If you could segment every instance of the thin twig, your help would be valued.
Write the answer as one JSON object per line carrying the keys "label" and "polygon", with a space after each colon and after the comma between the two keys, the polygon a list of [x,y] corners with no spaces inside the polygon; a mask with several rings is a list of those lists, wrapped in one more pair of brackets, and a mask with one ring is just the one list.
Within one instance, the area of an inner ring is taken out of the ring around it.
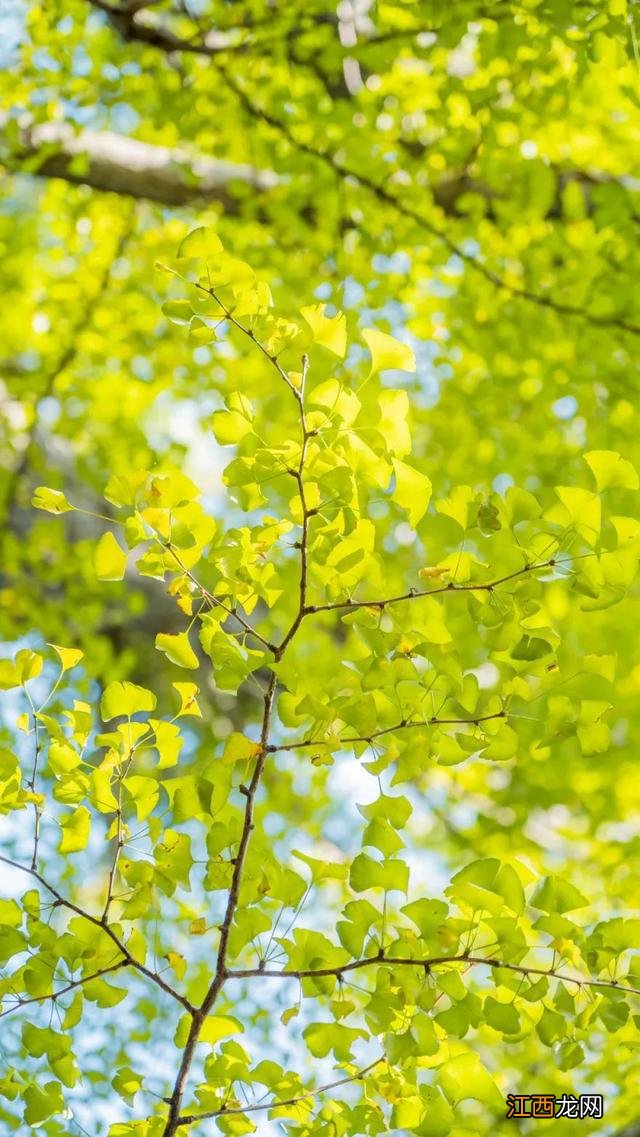
{"label": "thin twig", "polygon": [[280,1100],[275,1099],[265,1103],[250,1105],[243,1107],[225,1107],[198,1115],[183,1115],[178,1118],[178,1126],[186,1126],[223,1115],[244,1114],[292,1106],[317,1097],[326,1092],[351,1083],[361,1079],[374,1068],[386,1060],[385,1056],[381,1056],[354,1074],[308,1091],[292,1098]]}
{"label": "thin twig", "polygon": [[557,558],[553,557],[544,561],[526,564],[521,568],[510,573],[486,582],[476,582],[472,581],[461,583],[451,582],[426,590],[411,589],[404,593],[385,598],[354,601],[349,599],[331,603],[308,606],[305,614],[310,615],[326,611],[347,610],[351,611],[366,608],[383,610],[390,605],[403,602],[417,600],[439,594],[455,592],[490,592],[503,584],[534,572],[559,565]]}
{"label": "thin twig", "polygon": [[23,865],[1,854],[0,861],[15,869],[29,874],[41,884],[54,898],[58,905],[62,906],[80,916],[102,930],[113,942],[119,950],[127,964],[143,975],[176,1001],[182,1005],[187,1011],[192,1011],[193,1007],[189,1000],[166,983],[159,974],[148,968],[133,956],[111,926],[100,918],[85,910],[67,898],[45,879],[42,874],[32,867]]}
{"label": "thin twig", "polygon": [[282,744],[271,744],[266,748],[270,752],[292,751],[298,749],[328,746],[335,750],[344,746],[361,743],[371,744],[376,738],[405,729],[410,729],[430,727],[441,725],[478,725],[487,721],[507,718],[507,713],[504,709],[493,713],[481,716],[473,716],[469,718],[440,718],[435,716],[422,720],[404,719],[393,725],[359,736],[341,736],[332,741],[309,738]]}
{"label": "thin twig", "polygon": [[525,976],[530,975],[543,976],[584,987],[614,989],[640,996],[640,988],[629,986],[615,980],[603,980],[566,974],[555,969],[517,964],[490,957],[482,957],[467,953],[451,956],[442,956],[426,958],[408,958],[381,954],[376,956],[352,961],[343,965],[314,969],[276,969],[258,968],[233,970],[228,973],[228,979],[251,978],[261,976],[284,979],[293,978],[299,980],[307,978],[338,977],[346,973],[371,966],[389,966],[393,967],[410,966],[427,970],[453,964],[466,964],[470,966],[484,966],[512,971]]}
{"label": "thin twig", "polygon": [[129,967],[131,963],[126,959],[121,959],[115,964],[108,966],[88,975],[82,977],[51,993],[27,998],[16,996],[16,1002],[0,1013],[0,1018],[7,1016],[17,1009],[28,1005],[50,1001],[54,1002],[67,993],[78,988],[95,979],[100,978],[107,974]]}

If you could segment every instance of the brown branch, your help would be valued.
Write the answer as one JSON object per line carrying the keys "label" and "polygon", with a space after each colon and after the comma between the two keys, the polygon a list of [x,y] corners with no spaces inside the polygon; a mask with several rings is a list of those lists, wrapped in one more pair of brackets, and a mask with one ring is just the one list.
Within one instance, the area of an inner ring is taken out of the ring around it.
{"label": "brown branch", "polygon": [[613,989],[640,996],[640,988],[629,986],[615,980],[603,980],[566,974],[555,969],[515,964],[490,957],[482,957],[467,953],[462,953],[456,956],[444,956],[425,958],[413,958],[397,957],[380,954],[371,958],[361,959],[333,967],[314,969],[272,969],[260,968],[233,970],[228,973],[228,979],[252,978],[262,976],[273,978],[294,978],[299,980],[309,978],[334,977],[338,978],[345,973],[375,965],[396,966],[411,966],[427,970],[452,964],[462,963],[472,966],[486,966],[491,968],[508,970],[525,976],[532,975],[548,977],[582,987]]}
{"label": "brown branch", "polygon": [[[111,131],[76,130],[71,124],[50,122],[21,127],[20,149],[8,151],[3,161],[13,172],[43,178],[60,179],[75,185],[87,185],[95,190],[143,201],[152,201],[169,208],[182,208],[207,203],[219,203],[227,216],[237,216],[242,208],[243,194],[235,192],[235,187],[247,187],[262,199],[285,182],[274,171],[211,157],[185,144],[173,148],[143,141]],[[487,218],[496,221],[494,204],[502,199],[505,194],[463,171],[451,173],[428,185],[434,202],[449,218],[464,218],[459,202],[468,193],[484,199]],[[623,181],[597,171],[556,170],[557,192],[545,216],[549,221],[562,218],[562,190],[570,182],[579,183],[588,198],[594,186],[611,183],[625,189]]]}
{"label": "brown branch", "polygon": [[[34,733],[34,759],[31,777],[28,783],[28,787],[32,794],[36,794],[36,787],[41,747],[39,733],[39,725],[36,711],[26,687],[24,689],[31,707]],[[35,870],[37,866],[41,816],[41,808],[37,801],[33,801],[34,815],[34,835],[31,868]]]}
{"label": "brown branch", "polygon": [[[188,1035],[172,1092],[168,1100],[169,1110],[162,1137],[173,1137],[181,1123],[180,1111],[189,1073],[204,1022],[214,1006],[228,975],[227,958],[229,937],[238,902],[241,880],[252,830],[256,796],[270,749],[269,736],[277,683],[277,674],[271,668],[269,682],[264,697],[264,708],[261,728],[260,745],[249,787],[239,787],[246,799],[243,823],[223,920],[221,925],[215,972],[201,1005],[190,1011],[191,1019]],[[251,329],[240,323],[219,299],[213,290],[200,287],[214,299],[230,322],[254,343],[270,362],[295,396],[299,410],[303,440],[299,464],[293,474],[298,484],[303,510],[303,529],[301,541],[300,596],[298,610],[289,631],[275,653],[279,661],[301,623],[306,602],[307,580],[307,540],[309,512],[305,501],[303,475],[308,438],[303,399],[304,385],[308,368],[308,359],[304,357],[301,387],[299,392],[277,360],[257,338]]]}
{"label": "brown branch", "polygon": [[537,293],[523,285],[513,284],[451,238],[447,232],[420,212],[402,201],[394,193],[364,173],[351,168],[332,151],[320,149],[295,137],[288,125],[254,102],[245,89],[219,61],[212,61],[223,80],[252,118],[259,119],[286,138],[290,145],[327,166],[340,178],[351,179],[370,192],[377,200],[417,225],[442,244],[449,254],[454,255],[494,286],[515,298],[527,301],[562,316],[578,317],[597,327],[610,327],[640,336],[640,326],[621,316],[597,316],[578,306],[559,301],[550,296]]}
{"label": "brown branch", "polygon": [[101,918],[95,916],[64,896],[35,869],[21,864],[1,854],[0,861],[10,867],[29,874],[40,883],[59,905],[82,917],[101,930],[111,939],[122,955],[125,962],[153,983],[191,1013],[193,1007],[189,1000],[165,982],[158,973],[148,968],[133,956],[111,926]]}
{"label": "brown branch", "polygon": [[224,916],[220,929],[220,938],[214,976],[199,1008],[190,1010],[191,1022],[187,1039],[169,1103],[169,1111],[162,1137],[173,1137],[179,1124],[180,1109],[188,1075],[202,1028],[223,986],[228,974],[226,964],[229,936],[238,901],[240,882],[253,824],[254,803],[267,755],[267,744],[277,679],[273,671],[264,699],[264,709],[261,732],[261,749],[258,755],[249,787],[244,789],[246,803],[242,829]]}
{"label": "brown branch", "polygon": [[164,550],[171,553],[181,570],[200,592],[203,598],[213,606],[219,607],[229,616],[237,620],[245,632],[251,635],[269,651],[274,653],[277,649],[276,645],[264,637],[239,613],[235,607],[230,607],[199,583],[193,573],[187,569],[170,541],[165,542],[159,541]]}
{"label": "brown branch", "polygon": [[267,746],[267,752],[272,753],[307,748],[317,748],[330,745],[333,749],[339,749],[344,746],[360,743],[372,743],[376,738],[405,729],[410,729],[430,727],[441,725],[478,725],[487,721],[507,718],[507,711],[501,710],[495,713],[467,718],[441,718],[434,715],[428,719],[416,721],[404,719],[394,725],[373,731],[366,735],[341,737],[332,742],[328,742],[321,739],[305,739],[282,744],[271,744]]}
{"label": "brown branch", "polygon": [[131,766],[136,748],[132,747],[128,756],[123,769],[118,775],[118,788],[116,818],[117,829],[116,834],[116,844],[108,878],[106,899],[102,915],[102,922],[106,924],[113,897],[113,893],[120,854],[124,846],[122,801],[123,783]]}
{"label": "brown branch", "polygon": [[[60,178],[75,184],[86,184],[97,190],[159,202],[165,206],[182,207],[205,201],[219,201],[229,217],[239,213],[242,201],[234,193],[234,184],[247,185],[261,195],[270,193],[281,181],[273,170],[259,170],[250,165],[215,159],[182,145],[172,149],[110,132],[76,131],[70,123],[49,123],[21,125],[21,152],[10,154],[7,160],[12,167],[27,158],[27,172],[38,176]],[[338,88],[319,66],[316,52],[306,53],[299,49],[305,32],[315,29],[318,23],[340,24],[335,16],[322,14],[305,27],[299,22],[288,31],[265,38],[238,39],[237,33],[259,25],[245,19],[242,28],[209,32],[198,40],[178,36],[165,26],[138,18],[138,13],[153,5],[157,0],[137,0],[116,6],[103,0],[88,0],[91,6],[105,13],[115,30],[125,42],[137,42],[169,54],[182,53],[211,59],[249,50],[259,50],[286,43],[289,60],[313,72],[333,99]],[[429,187],[435,204],[451,219],[465,216],[458,203],[469,192],[484,198],[488,217],[495,221],[493,202],[503,196],[500,190],[483,183],[464,170],[453,172]],[[623,180],[598,171],[550,169],[556,176],[557,190],[545,217],[551,220],[562,219],[562,191],[567,182],[579,182],[587,196],[594,185],[610,183],[626,188]],[[414,27],[389,29],[367,36],[359,33],[358,42],[348,48],[349,58],[357,60],[367,47],[397,39],[411,40],[431,29]],[[282,133],[286,126],[275,119],[273,125]],[[290,143],[300,149],[302,145],[287,133]],[[581,308],[574,312],[589,317]],[[411,144],[401,143],[409,152]],[[497,9],[492,19],[500,19]]]}
{"label": "brown branch", "polygon": [[363,608],[369,608],[382,610],[392,604],[419,599],[443,593],[460,592],[491,592],[498,586],[538,570],[553,567],[558,564],[557,558],[553,557],[545,561],[527,564],[511,573],[487,582],[471,582],[457,583],[452,581],[447,584],[424,590],[411,589],[404,593],[392,597],[354,601],[349,599],[332,603],[306,606],[305,615],[315,614],[326,611],[345,610],[351,611]]}
{"label": "brown branch", "polygon": [[326,1092],[351,1083],[363,1078],[368,1072],[386,1060],[383,1055],[370,1064],[353,1074],[291,1098],[250,1105],[243,1107],[224,1107],[198,1115],[181,1115],[178,1120],[178,1126],[186,1126],[220,1116],[251,1113],[291,1106],[317,1097]]}
{"label": "brown branch", "polygon": [[129,967],[130,963],[125,958],[116,963],[84,976],[49,994],[24,998],[20,996],[16,996],[16,1002],[6,1009],[0,1012],[0,1019],[10,1014],[17,1009],[28,1005],[50,1001],[55,1002],[63,995],[84,985],[94,979],[102,977],[107,974]]}
{"label": "brown branch", "polygon": [[298,609],[292,624],[276,650],[276,660],[281,659],[288,645],[296,634],[304,618],[307,608],[308,572],[308,540],[310,519],[312,515],[309,509],[305,494],[304,477],[304,466],[307,454],[308,445],[311,435],[308,429],[304,404],[304,392],[309,366],[309,357],[305,354],[302,361],[302,375],[300,393],[297,392],[302,438],[301,452],[298,466],[292,473],[297,483],[302,512],[302,532],[299,544],[300,552],[299,600]]}

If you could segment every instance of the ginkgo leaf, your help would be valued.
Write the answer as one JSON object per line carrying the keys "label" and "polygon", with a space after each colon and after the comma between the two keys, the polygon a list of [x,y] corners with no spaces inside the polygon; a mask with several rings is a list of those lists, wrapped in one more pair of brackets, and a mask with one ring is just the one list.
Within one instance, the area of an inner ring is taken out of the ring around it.
{"label": "ginkgo leaf", "polygon": [[121,548],[112,532],[107,531],[100,539],[96,547],[94,555],[94,567],[98,579],[105,581],[119,581],[124,578],[127,560],[127,554]]}
{"label": "ginkgo leaf", "polygon": [[300,312],[311,329],[314,343],[318,344],[328,349],[340,358],[344,358],[347,342],[346,318],[342,311],[331,317],[326,315],[326,304],[301,307]]}
{"label": "ginkgo leaf", "polygon": [[[578,533],[591,545],[595,544],[600,534],[602,514],[601,500],[597,494],[579,487],[565,486],[556,486],[555,491],[565,510],[567,524],[573,525]],[[549,516],[554,517],[551,510]]]}
{"label": "ginkgo leaf", "polygon": [[[241,1022],[235,1017],[223,1015],[209,1015],[204,1019],[199,1036],[200,1041],[211,1045],[234,1034],[243,1032],[244,1028]],[[190,1016],[186,1015],[179,1020],[175,1035],[175,1044],[180,1048],[184,1047],[188,1038],[190,1023]]]}
{"label": "ginkgo leaf", "polygon": [[449,1101],[454,1105],[468,1099],[484,1102],[497,1110],[502,1110],[504,1106],[504,1098],[493,1079],[485,1068],[476,1054],[464,1053],[451,1058],[443,1064],[438,1071],[439,1081]]}
{"label": "ginkgo leaf", "polygon": [[193,310],[191,304],[185,299],[176,299],[166,301],[162,306],[162,311],[172,323],[182,326],[189,325],[193,315]]}
{"label": "ginkgo leaf", "polygon": [[196,717],[202,717],[202,713],[197,702],[197,696],[199,692],[199,688],[193,683],[174,682],[172,685],[179,695],[181,702],[180,709],[177,717],[188,715],[192,715]]}
{"label": "ginkgo leaf", "polygon": [[385,333],[373,328],[367,328],[362,331],[362,336],[371,354],[371,374],[384,370],[396,369],[414,372],[416,368],[416,362],[413,350],[408,345]]}
{"label": "ginkgo leaf", "polygon": [[85,806],[79,806],[60,821],[62,832],[59,848],[60,853],[70,853],[79,851],[85,848],[88,842],[90,830],[90,812]]}
{"label": "ginkgo leaf", "polygon": [[66,648],[52,643],[48,645],[54,649],[60,660],[63,673],[64,672],[71,669],[77,665],[84,656],[84,654],[80,649]]}
{"label": "ginkgo leaf", "polygon": [[178,634],[164,633],[157,633],[155,641],[155,645],[158,650],[164,653],[171,662],[185,669],[195,669],[199,667],[199,660],[190,643],[187,631]]}
{"label": "ginkgo leaf", "polygon": [[212,228],[202,226],[191,231],[183,240],[178,249],[177,258],[206,258],[214,256],[224,250],[221,240]]}
{"label": "ginkgo leaf", "polygon": [[242,761],[256,757],[260,750],[260,744],[252,741],[242,734],[238,732],[233,732],[229,736],[225,744],[224,757],[230,761],[235,762]]}
{"label": "ginkgo leaf", "polygon": [[391,495],[393,500],[407,511],[410,526],[415,527],[427,510],[430,501],[432,488],[430,479],[424,474],[398,459],[393,458],[393,465],[395,476],[395,486]]}
{"label": "ginkgo leaf", "polygon": [[102,716],[105,721],[121,715],[130,716],[139,712],[155,710],[157,700],[155,695],[150,691],[128,681],[114,681],[108,685],[102,696],[100,707]]}
{"label": "ginkgo leaf", "polygon": [[32,500],[33,507],[55,514],[59,514],[70,511],[74,508],[67,500],[64,494],[60,491],[41,486],[35,489]]}
{"label": "ginkgo leaf", "polygon": [[640,484],[637,472],[631,462],[624,458],[617,452],[605,450],[593,450],[584,454],[584,458],[592,471],[599,491],[615,487],[634,489],[638,489]]}

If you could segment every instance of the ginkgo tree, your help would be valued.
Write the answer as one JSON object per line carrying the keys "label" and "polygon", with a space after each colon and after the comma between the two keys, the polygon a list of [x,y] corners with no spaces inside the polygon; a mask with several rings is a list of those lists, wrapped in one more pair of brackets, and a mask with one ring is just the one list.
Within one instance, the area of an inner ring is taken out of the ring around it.
{"label": "ginkgo tree", "polygon": [[[627,0],[457,0],[453,3],[273,0],[57,0],[5,5],[0,13],[0,283],[0,749],[2,889],[0,895],[1,1132],[116,1137],[255,1132],[320,1137],[382,1133],[467,1136],[536,1129],[539,1120],[511,1121],[506,1095],[586,1095],[581,1132],[636,1137],[640,927],[638,582],[638,356],[640,13]],[[571,1113],[543,1121],[553,1136],[567,1133]]]}
{"label": "ginkgo tree", "polygon": [[[206,228],[198,228],[158,270],[166,276],[164,316],[226,362],[227,404],[212,414],[212,434],[229,455],[222,477],[229,507],[212,513],[200,488],[179,469],[133,467],[105,484],[105,532],[93,543],[92,570],[105,588],[127,589],[130,573],[148,577],[178,607],[178,630],[158,631],[154,646],[169,665],[170,689],[159,694],[129,678],[113,680],[94,698],[90,659],[71,643],[23,649],[2,664],[1,680],[16,706],[14,743],[2,751],[2,808],[16,853],[2,858],[22,887],[1,903],[3,1047],[12,1054],[2,1082],[4,1124],[58,1134],[91,1123],[114,1137],[259,1132],[264,1124],[299,1135],[490,1132],[504,1115],[506,1093],[527,1090],[531,1070],[550,1094],[602,1087],[614,1062],[619,1086],[633,1077],[640,992],[637,921],[619,910],[616,896],[589,895],[590,866],[568,873],[553,847],[544,868],[525,840],[506,842],[518,807],[532,803],[552,765],[577,779],[608,754],[616,660],[598,644],[598,614],[621,601],[634,581],[640,549],[636,469],[623,455],[606,449],[585,452],[582,482],[538,494],[514,484],[502,494],[458,484],[432,499],[429,458],[414,451],[404,374],[416,368],[409,345],[373,325],[350,337],[345,314],[316,303],[281,312],[265,282]],[[499,804],[483,844],[437,889],[417,857],[425,794],[453,826],[458,769],[473,801],[508,783],[515,805]],[[205,683],[232,700],[244,689],[241,730],[222,714],[204,720],[198,698]],[[64,519],[84,509],[61,491],[41,485],[32,505]],[[567,626],[569,592],[580,595],[581,627]]]}

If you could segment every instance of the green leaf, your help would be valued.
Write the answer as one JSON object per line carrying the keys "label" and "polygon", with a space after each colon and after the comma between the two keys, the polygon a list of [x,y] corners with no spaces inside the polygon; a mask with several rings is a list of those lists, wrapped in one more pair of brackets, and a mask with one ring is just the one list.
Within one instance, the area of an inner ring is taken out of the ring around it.
{"label": "green leaf", "polygon": [[24,1119],[28,1125],[36,1126],[53,1115],[62,1111],[64,1107],[61,1087],[59,1082],[49,1081],[41,1086],[33,1085],[28,1086],[24,1092],[24,1100],[25,1104]]}
{"label": "green leaf", "polygon": [[600,534],[602,512],[601,507],[601,500],[597,494],[576,487],[556,486],[555,491],[566,512],[566,524],[573,526],[578,534],[590,545],[594,545],[598,539]]}
{"label": "green leaf", "polygon": [[398,860],[386,859],[382,861],[376,861],[364,853],[360,853],[352,863],[349,878],[351,887],[357,892],[362,892],[372,888],[380,888],[386,891],[399,890],[406,894],[409,880],[409,869],[405,862]]}
{"label": "green leaf", "polygon": [[142,1076],[134,1072],[130,1067],[125,1066],[118,1069],[112,1079],[111,1084],[119,1095],[126,1101],[128,1105],[133,1106],[136,1093],[142,1088]]}
{"label": "green leaf", "polygon": [[[199,1038],[200,1042],[212,1045],[223,1039],[237,1033],[241,1033],[244,1029],[242,1024],[236,1017],[221,1015],[209,1015],[203,1022]],[[175,1037],[175,1043],[180,1049],[185,1046],[188,1036],[190,1024],[190,1016],[185,1015],[180,1019]]]}
{"label": "green leaf", "polygon": [[245,736],[238,732],[232,732],[226,740],[224,752],[224,758],[232,762],[236,762],[243,761],[254,758],[259,754],[261,748],[260,744],[252,741]]}
{"label": "green leaf", "polygon": [[177,258],[200,258],[207,259],[215,256],[223,251],[223,245],[215,231],[209,227],[198,227],[190,232],[182,241],[178,249]]}
{"label": "green leaf", "polygon": [[524,892],[518,876],[514,869],[508,864],[502,865],[497,858],[485,858],[472,862],[453,877],[450,884],[445,890],[446,894],[475,910],[485,910],[495,914],[500,913],[505,905],[518,914],[524,912]]}
{"label": "green leaf", "polygon": [[162,306],[161,310],[166,317],[174,324],[184,326],[189,324],[193,315],[193,310],[191,304],[185,299],[167,300]]}
{"label": "green leaf", "polygon": [[558,876],[548,876],[543,879],[536,889],[531,899],[531,904],[535,907],[549,913],[557,913],[562,914],[585,906],[589,903],[586,897],[570,882]]}
{"label": "green leaf", "polygon": [[340,1023],[322,1023],[311,1023],[303,1030],[303,1036],[310,1053],[317,1058],[325,1058],[331,1051],[338,1061],[347,1062],[352,1060],[351,1048],[358,1039],[367,1037],[366,1032],[361,1029],[348,1027]]}
{"label": "green leaf", "polygon": [[19,927],[22,922],[22,912],[15,900],[5,899],[0,899],[0,924],[4,927]]}
{"label": "green leaf", "polygon": [[513,1003],[500,1002],[489,995],[484,1004],[484,1011],[488,1025],[505,1034],[517,1034],[520,1029],[520,1017]]}

